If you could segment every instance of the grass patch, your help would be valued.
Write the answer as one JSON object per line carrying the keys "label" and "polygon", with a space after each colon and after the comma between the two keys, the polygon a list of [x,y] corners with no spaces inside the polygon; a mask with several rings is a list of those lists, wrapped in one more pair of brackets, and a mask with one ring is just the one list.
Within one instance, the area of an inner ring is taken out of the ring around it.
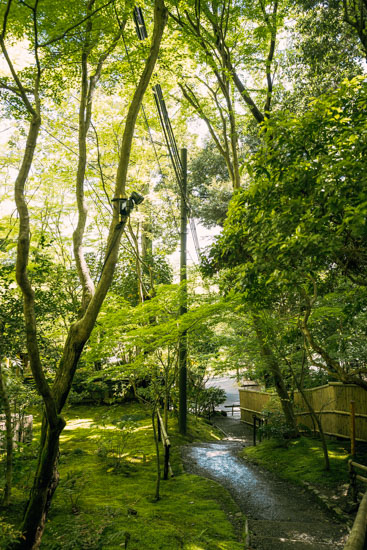
{"label": "grass patch", "polygon": [[273,472],[278,476],[294,483],[299,484],[305,481],[315,485],[330,487],[349,482],[348,471],[348,463],[349,454],[344,444],[339,442],[328,442],[328,446],[331,469],[327,472],[324,467],[323,453],[320,440],[311,438],[301,437],[298,439],[292,440],[288,447],[280,446],[278,441],[274,440],[267,440],[259,444],[255,447],[248,447],[243,452],[243,457],[251,460]]}
{"label": "grass patch", "polygon": [[[161,482],[161,500],[154,502],[156,471],[155,453],[150,416],[140,405],[133,403],[118,406],[74,407],[65,413],[67,425],[61,436],[61,449],[59,470],[61,481],[55,494],[41,548],[43,550],[70,550],[74,549],[103,550],[124,549],[126,542],[128,550],[141,550],[147,548],[151,550],[242,550],[241,531],[228,520],[238,512],[238,508],[223,488],[214,482],[183,472],[178,446],[192,441],[220,439],[214,428],[203,421],[190,417],[188,437],[184,438],[178,432],[176,419],[170,418],[169,430],[172,447],[172,457],[171,464],[176,477]],[[30,456],[17,465],[13,506],[6,516],[10,523],[21,517],[21,509],[32,477],[29,473],[34,465],[34,458]]]}

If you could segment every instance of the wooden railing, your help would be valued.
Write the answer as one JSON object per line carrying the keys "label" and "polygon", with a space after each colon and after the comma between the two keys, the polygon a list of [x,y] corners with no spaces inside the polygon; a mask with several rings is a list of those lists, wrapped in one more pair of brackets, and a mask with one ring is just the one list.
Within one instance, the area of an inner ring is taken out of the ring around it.
{"label": "wooden railing", "polygon": [[346,545],[344,546],[344,550],[362,550],[364,549],[366,529],[367,511],[367,491],[364,495],[359,507],[353,526],[347,541]]}
{"label": "wooden railing", "polygon": [[367,467],[351,459],[348,463],[350,481],[350,485],[354,502],[357,502],[359,496],[362,496],[362,499],[351,531],[346,544],[343,550],[362,550],[365,548],[365,544],[367,520],[367,491],[359,494],[358,489],[357,481],[362,481],[363,483],[367,483],[367,477],[358,473],[358,471],[367,472]]}
{"label": "wooden railing", "polygon": [[367,473],[367,466],[358,463],[350,459],[348,462],[349,475],[350,479],[350,485],[352,497],[354,502],[357,502],[359,496],[363,496],[363,493],[358,493],[357,481],[362,481],[363,483],[367,483],[367,478],[365,475],[357,474],[358,470],[360,470]]}
{"label": "wooden railing", "polygon": [[225,405],[225,408],[229,408],[232,409],[231,415],[233,416],[234,414],[234,409],[237,408],[235,409],[240,409],[240,404],[238,403],[234,403],[230,405]]}
{"label": "wooden railing", "polygon": [[365,543],[367,520],[367,491],[360,493],[358,491],[357,481],[362,481],[363,483],[367,483],[367,477],[358,473],[358,471],[367,472],[367,466],[357,463],[352,460],[349,460],[348,465],[349,469],[350,481],[353,499],[356,503],[359,495],[362,497],[354,523],[346,544],[343,550],[363,550],[365,547]]}

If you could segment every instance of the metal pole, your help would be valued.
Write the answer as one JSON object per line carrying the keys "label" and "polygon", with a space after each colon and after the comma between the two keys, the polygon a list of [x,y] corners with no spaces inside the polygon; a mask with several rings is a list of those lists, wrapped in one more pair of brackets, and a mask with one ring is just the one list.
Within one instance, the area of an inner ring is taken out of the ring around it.
{"label": "metal pole", "polygon": [[[180,300],[180,308],[179,312],[180,316],[184,315],[187,311],[187,206],[186,202],[187,190],[187,149],[183,148],[181,151],[182,174],[181,195],[181,243],[180,266],[180,283],[181,287]],[[179,339],[179,430],[181,434],[185,435],[187,430],[187,336],[186,331],[181,331]]]}

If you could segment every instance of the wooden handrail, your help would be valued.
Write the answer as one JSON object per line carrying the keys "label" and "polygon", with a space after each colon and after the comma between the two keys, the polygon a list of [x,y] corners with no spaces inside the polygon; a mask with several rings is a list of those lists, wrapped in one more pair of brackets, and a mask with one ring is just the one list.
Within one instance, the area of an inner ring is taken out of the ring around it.
{"label": "wooden handrail", "polygon": [[360,464],[352,460],[350,460],[349,463],[353,466],[365,471],[367,471],[367,466]]}
{"label": "wooden handrail", "polygon": [[173,478],[173,472],[169,461],[170,449],[171,443],[166,431],[164,423],[159,410],[157,410],[158,428],[158,439],[162,441],[164,448],[165,453],[164,456],[164,474],[163,478],[167,481],[169,473]]}
{"label": "wooden handrail", "polygon": [[356,473],[356,468],[363,471],[367,471],[367,466],[360,464],[356,462],[349,458],[348,465],[350,480],[350,484],[352,495],[353,501],[357,503],[358,497],[357,479],[367,484],[367,477],[365,477]]}
{"label": "wooden handrail", "polygon": [[[315,410],[316,415],[317,414],[334,414],[339,415],[350,416],[350,412],[349,411],[329,410],[324,409],[326,410]],[[297,411],[294,413],[296,417],[297,416],[309,415],[312,414],[308,411],[304,411],[298,412]],[[361,413],[355,413],[355,417],[366,418],[367,418],[367,414]]]}
{"label": "wooden handrail", "polygon": [[160,424],[161,432],[163,439],[163,444],[166,445],[170,446],[170,441],[165,428],[164,423],[159,410],[157,412],[158,419]]}

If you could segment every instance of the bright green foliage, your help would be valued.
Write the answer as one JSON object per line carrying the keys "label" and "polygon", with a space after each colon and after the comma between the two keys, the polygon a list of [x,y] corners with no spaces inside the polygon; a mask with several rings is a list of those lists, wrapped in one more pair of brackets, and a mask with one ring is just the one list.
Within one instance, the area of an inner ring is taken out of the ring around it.
{"label": "bright green foliage", "polygon": [[[311,0],[297,0],[292,19],[288,24],[287,32],[291,36],[281,58],[278,78],[280,82],[275,92],[275,101],[281,110],[288,109],[292,112],[299,113],[308,109],[311,99],[338,88],[343,80],[352,78],[363,73],[362,53],[358,44],[358,38],[355,32],[345,21],[341,3],[332,1],[327,3]],[[283,82],[293,84],[283,86]]]}
{"label": "bright green foliage", "polygon": [[304,116],[296,117],[288,113],[273,119],[266,125],[265,146],[248,167],[254,183],[248,189],[239,191],[232,201],[223,236],[218,242],[215,251],[217,262],[224,262],[228,265],[241,265],[242,290],[253,296],[259,291],[272,283],[280,280],[286,285],[291,284],[308,274],[316,275],[322,271],[330,274],[337,269],[349,275],[353,280],[364,274],[367,264],[365,244],[367,235],[366,216],[367,205],[365,151],[367,135],[365,112],[367,97],[367,83],[361,79],[345,82],[338,91],[314,101]]}
{"label": "bright green foliage", "polygon": [[154,378],[163,382],[162,391],[165,387],[174,403],[176,401],[177,363],[177,344],[180,331],[186,329],[190,345],[188,362],[189,366],[189,383],[194,388],[200,389],[208,367],[217,354],[223,338],[216,333],[216,326],[222,319],[226,306],[216,298],[214,300],[205,295],[196,296],[190,294],[191,307],[188,313],[179,318],[179,285],[161,285],[156,288],[156,295],[142,304],[133,307],[119,296],[110,292],[103,307],[82,359],[82,364],[76,375],[76,388],[79,393],[83,387],[88,392],[102,391],[102,395],[107,389],[105,382],[116,387],[116,396],[121,396],[121,390],[126,391],[129,387]]}
{"label": "bright green foliage", "polygon": [[[39,341],[41,354],[47,361],[49,374],[55,369],[65,334],[65,327],[67,323],[75,319],[78,309],[78,293],[75,270],[64,265],[54,261],[53,238],[46,234],[40,234],[39,241],[31,250],[29,266],[29,276],[35,287],[36,314],[39,319]],[[1,300],[0,319],[0,353],[2,358],[7,357],[14,361],[20,354],[25,352],[25,335],[22,300],[18,289],[15,283],[15,265],[12,259],[14,241],[4,242],[0,270],[0,296]]]}
{"label": "bright green foliage", "polygon": [[201,223],[206,227],[214,227],[218,225],[222,226],[226,216],[228,208],[228,204],[232,195],[232,191],[227,170],[223,159],[215,149],[212,143],[208,142],[205,145],[192,160],[189,167],[190,176],[188,184],[190,190],[191,202],[194,217],[199,218]]}
{"label": "bright green foliage", "polygon": [[252,310],[260,311],[266,327],[267,340],[280,360],[296,364],[302,361],[303,336],[298,331],[312,299],[311,316],[306,320],[314,338],[313,349],[322,361],[316,365],[326,366],[315,342],[328,352],[328,369],[335,372],[335,367],[330,365],[334,358],[349,374],[365,372],[365,359],[366,351],[363,334],[365,323],[367,252],[367,175],[366,165],[367,121],[365,114],[367,99],[367,84],[363,77],[344,82],[339,89],[312,102],[308,111],[299,116],[283,113],[273,117],[263,128],[263,146],[247,167],[253,183],[247,188],[236,192],[230,206],[223,233],[212,250],[208,266],[209,271],[224,269],[222,279],[223,289],[234,289]]}
{"label": "bright green foliage", "polygon": [[20,533],[14,526],[9,523],[2,517],[0,517],[0,543],[3,548],[5,548],[7,544],[13,542],[19,537]]}

